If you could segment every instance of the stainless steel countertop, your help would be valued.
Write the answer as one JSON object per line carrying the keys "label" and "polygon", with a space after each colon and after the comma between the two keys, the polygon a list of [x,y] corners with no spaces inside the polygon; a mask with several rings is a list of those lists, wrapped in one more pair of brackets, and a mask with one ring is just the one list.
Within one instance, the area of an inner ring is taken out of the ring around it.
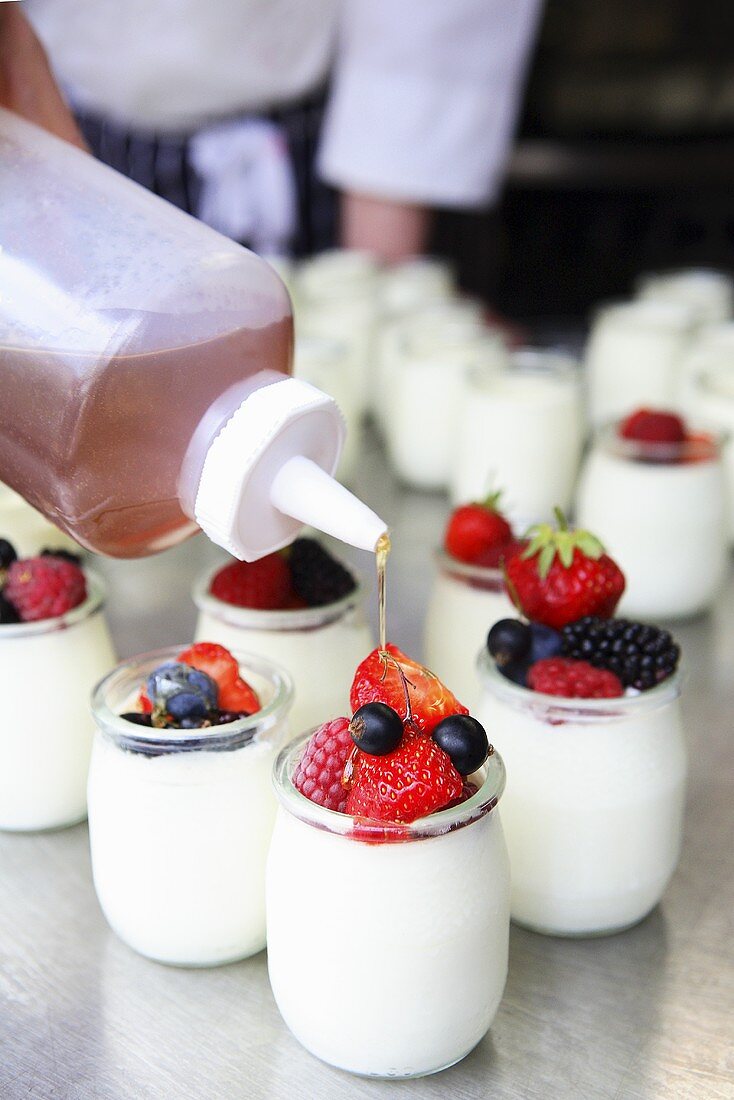
{"label": "stainless steel countertop", "polygon": [[[97,905],[90,875],[86,826],[40,835],[0,834],[0,1099],[5,1100],[179,1100],[260,1100],[332,1100],[393,1097],[513,1100],[634,1100],[646,1098],[721,1100],[734,1098],[734,696],[734,583],[732,579],[714,615],[675,629],[683,644],[688,671],[684,702],[690,744],[691,776],[682,862],[660,907],[637,928],[611,938],[581,941],[545,938],[513,927],[507,991],[491,1032],[466,1060],[441,1075],[412,1082],[387,1083],[355,1078],[321,1064],[299,1046],[281,1021],[268,985],[265,955],[215,970],[186,971],[163,967],[137,956],[111,933]],[[200,537],[177,550],[144,562],[100,562],[109,586],[108,613],[121,656],[191,637],[195,613],[188,594],[192,577],[218,553]],[[431,567],[430,549],[438,540],[448,507],[443,498],[402,492],[394,486],[374,445],[370,445],[358,489],[392,524],[394,548],[389,574],[390,636],[408,651],[418,653]],[[370,557],[354,554],[354,561],[371,570]]]}

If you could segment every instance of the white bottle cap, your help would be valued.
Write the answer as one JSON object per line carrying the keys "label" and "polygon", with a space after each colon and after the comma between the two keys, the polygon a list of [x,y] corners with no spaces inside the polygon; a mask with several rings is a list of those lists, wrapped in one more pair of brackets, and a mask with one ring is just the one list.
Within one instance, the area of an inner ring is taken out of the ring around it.
{"label": "white bottle cap", "polygon": [[301,379],[288,378],[257,389],[241,403],[211,443],[204,461],[195,503],[195,520],[211,539],[240,559],[253,561],[290,543],[304,524],[314,526],[356,546],[373,551],[378,538],[386,529],[386,524],[333,478],[346,434],[344,420],[334,400]]}

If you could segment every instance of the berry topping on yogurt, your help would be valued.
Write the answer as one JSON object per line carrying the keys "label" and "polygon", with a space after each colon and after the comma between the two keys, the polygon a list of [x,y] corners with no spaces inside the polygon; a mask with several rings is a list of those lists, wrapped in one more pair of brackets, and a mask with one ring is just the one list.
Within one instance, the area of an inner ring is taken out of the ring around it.
{"label": "berry topping on yogurt", "polygon": [[384,651],[374,651],[358,667],[352,688],[352,704],[357,704],[352,719],[340,718],[324,724],[313,733],[293,774],[294,787],[313,802],[367,822],[405,824],[469,799],[479,788],[466,777],[480,770],[491,751],[485,730],[434,675],[391,645]]}
{"label": "berry topping on yogurt", "polygon": [[137,710],[122,713],[122,717],[138,725],[172,729],[204,729],[225,724],[251,715],[262,708],[256,692],[241,676],[237,659],[222,646],[202,641],[183,651],[175,661],[168,661],[155,668],[141,687],[137,701]]}
{"label": "berry topping on yogurt", "polygon": [[31,622],[61,616],[83,603],[87,596],[86,579],[78,565],[59,555],[51,554],[25,559],[18,559],[12,544],[3,538],[0,542],[0,623]]}
{"label": "berry topping on yogurt", "polygon": [[237,607],[265,610],[291,610],[324,606],[342,599],[355,590],[356,582],[353,574],[314,539],[301,537],[285,550],[271,554],[255,562],[232,561],[216,572],[210,583],[210,593],[218,599]]}
{"label": "berry topping on yogurt", "polygon": [[567,698],[612,698],[622,696],[625,691],[621,682],[611,671],[597,668],[584,661],[560,657],[542,659],[531,666],[527,678],[528,687],[542,693]]}
{"label": "berry topping on yogurt", "polygon": [[675,464],[707,461],[716,457],[716,445],[714,439],[706,432],[692,432],[683,418],[674,412],[666,410],[642,408],[630,414],[617,425],[617,434],[620,439],[636,446],[630,457],[642,462],[661,464]]}
{"label": "berry topping on yogurt", "polygon": [[496,492],[481,502],[471,503],[460,506],[451,514],[444,536],[444,548],[448,554],[459,561],[469,564],[497,568],[521,545],[514,536],[510,524],[499,509],[500,492]]}
{"label": "berry topping on yogurt", "polygon": [[588,531],[569,529],[562,513],[557,509],[558,528],[543,523],[534,527],[527,533],[530,540],[526,548],[515,553],[505,564],[506,588],[516,607],[530,620],[558,630],[567,624],[587,615],[608,618],[612,616],[626,587],[624,575],[614,560],[606,554],[600,541]]}

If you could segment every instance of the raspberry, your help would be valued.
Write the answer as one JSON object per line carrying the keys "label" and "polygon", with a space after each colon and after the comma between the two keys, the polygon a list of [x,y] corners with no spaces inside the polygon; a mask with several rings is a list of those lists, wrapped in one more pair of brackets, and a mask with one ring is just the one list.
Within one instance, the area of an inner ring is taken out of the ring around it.
{"label": "raspberry", "polygon": [[294,786],[308,799],[328,809],[344,813],[349,792],[342,786],[342,778],[347,759],[354,746],[350,731],[348,718],[338,718],[325,723],[313,733],[295,770],[293,777]]}
{"label": "raspberry", "polygon": [[356,587],[353,575],[323,547],[315,540],[303,537],[295,540],[290,549],[289,562],[293,584],[296,594],[304,600],[308,606],[323,606],[338,601],[351,593]]}
{"label": "raspberry", "polygon": [[57,557],[36,557],[12,562],[8,569],[3,595],[15,608],[23,621],[35,621],[62,615],[81,604],[86,598],[86,583],[84,575],[78,566]]}
{"label": "raspberry", "polygon": [[529,687],[538,692],[550,695],[568,698],[614,698],[623,695],[624,689],[622,683],[616,675],[608,670],[596,668],[587,662],[559,657],[543,659],[532,665],[528,673],[527,682]]}
{"label": "raspberry", "polygon": [[290,571],[284,557],[278,553],[273,553],[255,562],[249,563],[235,560],[218,571],[213,578],[210,587],[210,592],[219,599],[235,606],[257,609],[272,610],[284,609],[293,596]]}
{"label": "raspberry", "polygon": [[622,438],[643,442],[676,444],[683,443],[687,437],[684,422],[677,414],[667,411],[642,408],[629,415],[619,426],[619,433]]}

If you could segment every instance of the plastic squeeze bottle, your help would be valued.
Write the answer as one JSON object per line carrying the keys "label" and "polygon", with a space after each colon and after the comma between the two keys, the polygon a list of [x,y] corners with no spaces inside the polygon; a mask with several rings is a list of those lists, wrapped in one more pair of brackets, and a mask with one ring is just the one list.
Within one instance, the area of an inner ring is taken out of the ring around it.
{"label": "plastic squeeze bottle", "polygon": [[346,431],[336,403],[316,389],[289,376],[292,348],[292,316],[286,288],[265,262],[85,154],[4,110],[0,112],[0,478],[88,549],[118,557],[139,557],[174,545],[200,528],[234,555],[250,561],[289,543],[303,524],[310,524],[357,546],[372,550],[386,524],[333,479]]}

